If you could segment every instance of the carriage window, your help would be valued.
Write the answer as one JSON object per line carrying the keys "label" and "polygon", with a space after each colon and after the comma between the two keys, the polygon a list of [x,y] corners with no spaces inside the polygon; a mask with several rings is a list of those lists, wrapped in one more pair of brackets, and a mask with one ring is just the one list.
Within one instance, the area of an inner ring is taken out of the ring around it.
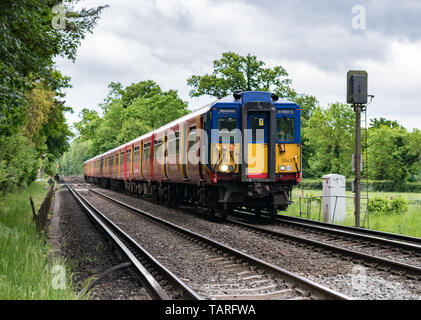
{"label": "carriage window", "polygon": [[120,157],[120,164],[124,163],[124,152],[125,151],[121,152]]}
{"label": "carriage window", "polygon": [[294,136],[295,136],[294,128],[295,126],[295,119],[293,118],[288,118],[284,117],[282,118],[278,118],[277,121],[277,132],[278,132],[277,136],[277,140],[280,141],[291,142],[295,140]]}
{"label": "carriage window", "polygon": [[235,141],[235,135],[231,131],[236,129],[237,127],[237,120],[238,119],[229,117],[227,118],[220,118],[218,119],[219,129],[219,143],[234,143]]}
{"label": "carriage window", "polygon": [[138,145],[136,148],[135,146],[134,153],[134,162],[137,162],[139,160],[140,152],[140,148]]}
{"label": "carriage window", "polygon": [[179,136],[179,132],[175,132],[175,134],[173,135],[169,135],[168,148],[168,155],[178,155],[179,153],[179,141],[180,137]]}
{"label": "carriage window", "polygon": [[196,143],[196,139],[197,133],[196,126],[191,126],[193,127],[190,127],[188,138],[189,152],[191,148]]}
{"label": "carriage window", "polygon": [[181,153],[179,151],[180,147],[180,133],[178,132],[175,133],[176,139],[175,137],[176,147],[175,154],[178,155]]}
{"label": "carriage window", "polygon": [[150,148],[151,150],[151,145],[150,143],[146,143],[145,145],[144,143],[143,159],[145,160],[149,160],[150,158],[150,153],[151,155]]}
{"label": "carriage window", "polygon": [[[160,148],[163,142],[162,137],[161,139],[157,140],[154,141],[154,159],[161,159],[162,157],[162,151]],[[161,151],[161,152],[159,152],[157,151]]]}
{"label": "carriage window", "polygon": [[127,156],[126,159],[127,157],[126,161],[127,163],[131,163],[131,149],[128,149],[127,152]]}

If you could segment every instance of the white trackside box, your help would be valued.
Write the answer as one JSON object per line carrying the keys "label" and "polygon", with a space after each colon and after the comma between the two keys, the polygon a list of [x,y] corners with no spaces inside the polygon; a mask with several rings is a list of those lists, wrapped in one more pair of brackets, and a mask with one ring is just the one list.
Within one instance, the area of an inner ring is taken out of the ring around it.
{"label": "white trackside box", "polygon": [[324,222],[328,222],[330,223],[337,222],[341,222],[345,220],[346,216],[346,183],[345,176],[340,175],[336,174],[331,174],[323,176],[323,216]]}

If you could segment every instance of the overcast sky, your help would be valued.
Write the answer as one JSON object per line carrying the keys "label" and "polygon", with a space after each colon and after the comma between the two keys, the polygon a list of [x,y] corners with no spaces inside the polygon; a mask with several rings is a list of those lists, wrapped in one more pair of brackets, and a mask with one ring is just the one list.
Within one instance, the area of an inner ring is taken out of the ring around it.
{"label": "overcast sky", "polygon": [[75,63],[60,59],[56,59],[58,68],[66,75],[71,76],[73,88],[67,90],[67,104],[75,110],[74,114],[68,116],[69,124],[78,121],[78,114],[82,108],[99,109],[98,105],[108,93],[109,82],[120,82],[125,86],[144,80],[153,79],[165,90],[173,89],[178,90],[180,97],[189,103],[189,108],[193,110],[215,100],[211,97],[189,98],[186,79],[193,74],[200,75],[212,72],[213,61],[220,58],[223,52],[231,51],[244,55],[251,54],[256,56],[270,67],[281,65],[286,69],[292,80],[292,86],[297,92],[315,95],[324,107],[333,102],[346,102],[346,74],[348,70],[367,70],[369,75],[369,93],[376,96],[368,108],[368,118],[383,117],[396,120],[409,129],[421,127],[421,0],[374,0],[368,1],[332,0],[107,0],[86,0],[79,3],[78,7],[91,7],[109,3],[94,31],[83,40]]}

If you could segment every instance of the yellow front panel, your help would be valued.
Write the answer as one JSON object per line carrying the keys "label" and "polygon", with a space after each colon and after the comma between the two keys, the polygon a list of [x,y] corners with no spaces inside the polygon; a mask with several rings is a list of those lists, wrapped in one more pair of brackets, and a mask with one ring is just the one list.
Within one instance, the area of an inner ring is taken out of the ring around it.
{"label": "yellow front panel", "polygon": [[219,171],[218,167],[222,165],[232,166],[236,169],[230,173],[239,173],[239,168],[238,164],[240,163],[240,144],[235,144],[225,143],[221,144],[217,143],[218,144],[212,144],[211,153],[211,166],[213,169],[216,164],[217,166],[216,170]]}
{"label": "yellow front panel", "polygon": [[[298,144],[276,144],[276,173],[295,173],[301,170],[301,146]],[[285,170],[281,172],[281,166],[285,166]],[[285,151],[282,150],[284,147]],[[298,166],[298,171],[297,169]]]}
{"label": "yellow front panel", "polygon": [[253,144],[249,143],[248,146],[248,169],[247,174],[268,174],[268,145],[261,143]]}

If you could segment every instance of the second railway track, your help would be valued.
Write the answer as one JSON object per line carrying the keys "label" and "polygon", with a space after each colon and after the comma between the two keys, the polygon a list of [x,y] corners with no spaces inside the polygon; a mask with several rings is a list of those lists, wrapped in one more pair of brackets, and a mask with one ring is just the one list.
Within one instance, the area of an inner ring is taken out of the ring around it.
{"label": "second railway track", "polygon": [[228,223],[266,235],[303,243],[319,249],[331,251],[332,253],[342,255],[344,259],[352,260],[370,267],[375,267],[385,271],[389,271],[417,280],[421,280],[421,244],[411,243],[389,239],[383,237],[346,230],[323,226],[291,220],[277,219],[275,224],[269,224],[262,226],[243,222],[237,219],[229,219]]}

